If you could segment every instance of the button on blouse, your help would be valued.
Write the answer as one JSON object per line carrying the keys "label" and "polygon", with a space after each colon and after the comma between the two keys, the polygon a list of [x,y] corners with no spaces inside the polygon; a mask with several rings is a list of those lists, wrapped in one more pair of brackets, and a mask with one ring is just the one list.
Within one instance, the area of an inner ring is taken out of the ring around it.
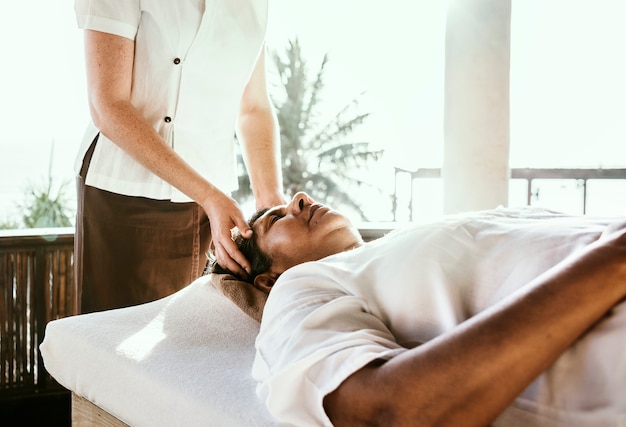
{"label": "button on blouse", "polygon": [[[131,101],[164,140],[192,167],[223,191],[230,192],[237,188],[237,174],[235,160],[234,126],[242,93],[263,47],[267,21],[267,0],[187,0],[183,1],[161,0],[75,0],[76,19],[80,28],[104,32],[135,40],[135,57],[132,86]],[[188,202],[189,198],[146,169],[106,136],[100,134],[86,179],[88,185],[120,194]],[[85,153],[99,131],[91,121],[88,127],[74,166],[79,170]]]}

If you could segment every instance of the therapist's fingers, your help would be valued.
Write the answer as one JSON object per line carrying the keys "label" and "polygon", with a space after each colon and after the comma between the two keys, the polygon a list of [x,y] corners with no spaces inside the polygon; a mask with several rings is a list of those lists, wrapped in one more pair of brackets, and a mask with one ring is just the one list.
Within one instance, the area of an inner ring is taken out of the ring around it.
{"label": "therapist's fingers", "polygon": [[206,201],[203,206],[209,218],[209,222],[211,230],[211,237],[215,247],[215,253],[218,264],[234,273],[245,276],[250,270],[250,264],[233,240],[231,230],[238,227],[244,238],[251,238],[252,231],[245,220],[238,204],[231,198],[223,194],[219,194],[211,199]]}
{"label": "therapist's fingers", "polygon": [[231,238],[230,243],[221,241],[214,241],[216,259],[219,265],[240,276],[245,277],[249,274],[249,265],[245,257],[237,248]]}
{"label": "therapist's fingers", "polygon": [[253,231],[245,220],[244,220],[242,216],[241,218],[233,218],[235,223],[235,226],[238,230],[241,235],[246,239],[248,239],[252,237]]}
{"label": "therapist's fingers", "polygon": [[239,249],[234,241],[233,242],[231,231],[235,226],[233,221],[226,221],[219,224],[211,224],[212,235],[212,239],[214,243],[216,256],[218,264],[234,273],[246,276],[250,271],[250,264],[244,255]]}

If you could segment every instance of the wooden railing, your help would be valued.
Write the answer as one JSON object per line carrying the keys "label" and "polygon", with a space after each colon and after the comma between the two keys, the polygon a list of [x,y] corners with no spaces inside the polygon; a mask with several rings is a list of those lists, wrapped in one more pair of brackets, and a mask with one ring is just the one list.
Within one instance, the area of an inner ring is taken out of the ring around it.
{"label": "wooden railing", "polygon": [[73,271],[73,229],[69,228],[56,229],[8,230],[0,231],[0,350],[1,354],[0,377],[0,395],[29,394],[59,387],[50,377],[45,370],[39,350],[47,322],[54,319],[76,314],[76,296]]}

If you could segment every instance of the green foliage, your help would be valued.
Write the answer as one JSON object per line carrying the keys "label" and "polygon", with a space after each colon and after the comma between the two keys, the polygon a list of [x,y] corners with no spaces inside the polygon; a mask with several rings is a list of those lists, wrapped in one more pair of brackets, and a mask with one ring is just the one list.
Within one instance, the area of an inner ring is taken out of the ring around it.
{"label": "green foliage", "polygon": [[0,220],[0,230],[8,230],[17,229],[21,227],[21,226],[19,222],[13,219],[7,218],[9,219]]}
{"label": "green foliage", "polygon": [[73,225],[70,218],[68,198],[66,191],[66,187],[67,183],[61,184],[55,192],[52,176],[48,176],[45,181],[37,185],[29,184],[26,190],[25,198],[23,203],[17,206],[22,215],[20,219],[7,218],[0,221],[0,229],[40,228],[59,227],[69,227]]}
{"label": "green foliage", "polygon": [[53,179],[49,175],[47,181],[38,185],[30,185],[27,191],[25,204],[19,207],[23,213],[22,220],[24,227],[29,228],[64,227],[73,226],[67,208],[68,202],[65,187],[67,183],[61,184],[56,192],[53,189]]}
{"label": "green foliage", "polygon": [[[313,198],[343,209],[347,208],[358,214],[362,219],[366,218],[358,200],[352,195],[363,187],[372,185],[358,178],[359,172],[382,155],[382,150],[371,150],[368,142],[353,142],[348,139],[355,129],[362,125],[371,113],[358,113],[359,99],[363,94],[350,102],[329,120],[323,118],[322,110],[323,106],[321,95],[324,88],[324,78],[325,68],[328,62],[328,54],[324,56],[314,79],[310,80],[306,62],[303,56],[298,39],[289,42],[283,55],[274,52],[271,57],[275,66],[277,83],[271,92],[273,102],[276,108],[281,138],[282,168],[285,194],[290,197],[298,191],[307,191]],[[241,165],[240,172],[240,191],[233,196],[241,200],[250,196],[250,184],[245,169]]]}
{"label": "green foliage", "polygon": [[45,180],[38,184],[28,184],[25,193],[25,198],[23,203],[18,205],[18,209],[22,214],[21,220],[11,218],[0,220],[0,229],[38,228],[69,227],[73,225],[70,219],[70,213],[68,197],[66,190],[67,182],[63,183],[55,189],[55,187],[52,176],[52,160],[54,152],[54,140],[50,148],[50,159],[48,167],[48,174]]}

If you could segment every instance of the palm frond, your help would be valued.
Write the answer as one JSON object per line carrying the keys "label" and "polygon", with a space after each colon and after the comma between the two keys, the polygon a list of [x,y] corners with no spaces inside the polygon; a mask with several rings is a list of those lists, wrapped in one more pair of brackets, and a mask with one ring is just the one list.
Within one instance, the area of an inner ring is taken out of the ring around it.
{"label": "palm frond", "polygon": [[318,153],[318,166],[320,169],[326,164],[333,164],[337,167],[349,168],[350,167],[364,167],[371,161],[377,161],[382,155],[384,150],[371,150],[369,147],[369,142],[359,142],[355,143],[348,143],[337,145]]}
{"label": "palm frond", "polygon": [[330,142],[346,137],[362,124],[369,117],[370,113],[362,113],[348,120],[343,120],[342,116],[336,116],[335,120],[330,122],[313,137],[311,144],[312,147],[318,149]]}
{"label": "palm frond", "polygon": [[[325,74],[329,60],[328,54],[325,54],[313,79],[309,79],[307,65],[298,39],[290,40],[283,53],[272,53],[275,75],[273,81],[279,81],[272,89],[271,96],[276,109],[280,130],[284,192],[289,196],[298,191],[306,191],[313,197],[342,209],[348,209],[365,219],[363,210],[354,195],[354,188],[364,185],[349,175],[356,169],[361,169],[379,158],[383,150],[370,150],[368,142],[349,142],[348,137],[369,118],[370,112],[359,112],[359,100],[364,93],[353,99],[328,121],[320,126],[318,122],[324,107],[322,100],[322,94],[325,87]],[[249,180],[240,179],[240,185],[247,187],[236,193],[242,198],[246,192],[250,195]]]}
{"label": "palm frond", "polygon": [[309,129],[311,123],[314,115],[315,109],[318,105],[320,93],[324,87],[323,74],[324,76],[325,67],[328,61],[328,54],[325,54],[323,58],[316,77],[311,87],[308,102],[302,117],[302,128],[305,130]]}

